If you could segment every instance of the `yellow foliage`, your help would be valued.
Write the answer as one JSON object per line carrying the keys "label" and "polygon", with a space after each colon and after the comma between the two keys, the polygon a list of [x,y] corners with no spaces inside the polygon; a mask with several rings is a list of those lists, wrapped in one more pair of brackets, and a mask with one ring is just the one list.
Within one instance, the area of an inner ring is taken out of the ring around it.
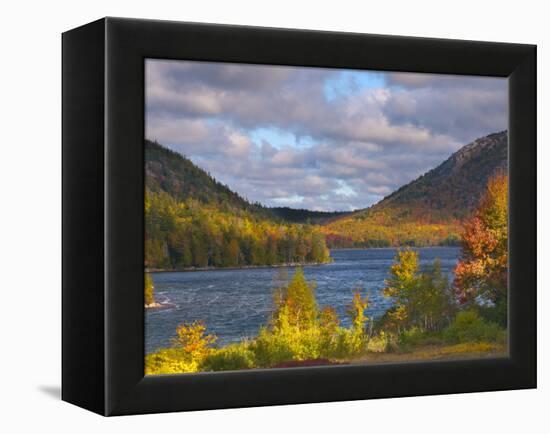
{"label": "yellow foliage", "polygon": [[[374,357],[400,349],[398,335],[381,330],[370,336],[366,331],[368,298],[356,290],[348,310],[352,323],[351,328],[341,327],[335,309],[328,307],[319,310],[315,303],[314,287],[305,280],[302,271],[298,270],[290,283],[277,292],[275,298],[276,310],[269,326],[261,328],[257,337],[215,349],[216,336],[207,333],[204,323],[195,322],[178,326],[172,346],[146,356],[145,373],[149,375],[231,370],[272,367],[291,361],[306,361],[320,359],[349,361],[370,355]],[[399,276],[401,285],[414,275],[417,258],[411,251],[402,251],[400,255],[402,265],[394,268],[394,276]],[[463,347],[447,348],[445,354],[450,354],[469,351],[492,351],[492,344],[463,344]],[[422,333],[416,329],[401,335],[408,336],[414,350],[425,343]],[[399,306],[393,313],[396,321],[402,321],[406,314]],[[475,332],[480,328],[474,320]],[[425,357],[419,352],[415,357]],[[490,334],[478,334],[484,338]],[[441,355],[430,350],[437,356]]]}
{"label": "yellow foliage", "polygon": [[489,180],[486,190],[478,205],[475,215],[464,224],[464,230],[462,234],[462,256],[455,270],[455,277],[454,286],[460,303],[474,305],[481,298],[490,300],[495,306],[501,324],[506,324],[507,318],[508,268],[508,177],[504,174],[497,174]]}
{"label": "yellow foliage", "polygon": [[256,366],[255,355],[250,348],[249,342],[244,341],[237,344],[233,344],[214,350],[203,359],[201,363],[201,371],[217,371],[230,370],[249,369]]}
{"label": "yellow foliage", "polygon": [[145,375],[155,375],[181,373],[188,373],[197,372],[199,369],[199,365],[197,360],[190,358],[188,354],[186,354],[180,350],[172,348],[166,348],[146,356],[145,361]]}
{"label": "yellow foliage", "polygon": [[354,296],[351,304],[348,308],[348,312],[351,318],[352,322],[353,329],[358,332],[364,332],[365,325],[368,320],[368,318],[365,313],[369,305],[368,296],[362,297],[359,289],[357,289],[354,294]]}
{"label": "yellow foliage", "polygon": [[463,343],[450,346],[442,348],[441,351],[442,354],[450,354],[478,352],[489,352],[501,349],[502,345],[494,343],[482,342],[478,342],[476,343]]}
{"label": "yellow foliage", "polygon": [[175,347],[181,347],[184,353],[188,353],[191,358],[196,359],[201,358],[210,353],[211,347],[217,339],[217,337],[213,335],[205,335],[206,327],[203,322],[195,322],[188,324],[181,324],[176,330],[177,337],[172,340]]}
{"label": "yellow foliage", "polygon": [[337,219],[320,229],[326,234],[330,247],[336,246],[343,247],[357,247],[361,246],[372,247],[403,246],[407,245],[422,246],[440,245],[450,241],[456,242],[459,238],[461,230],[459,222],[437,223],[423,223],[419,221],[396,221],[389,217],[380,214],[363,219],[352,216]]}
{"label": "yellow foliage", "polygon": [[149,273],[145,273],[144,278],[144,299],[145,305],[150,305],[154,303],[155,302],[154,293],[154,288],[152,279]]}
{"label": "yellow foliage", "polygon": [[389,333],[382,331],[381,330],[379,334],[370,338],[367,343],[367,351],[375,353],[383,353],[387,351],[389,346],[396,340],[395,336]]}

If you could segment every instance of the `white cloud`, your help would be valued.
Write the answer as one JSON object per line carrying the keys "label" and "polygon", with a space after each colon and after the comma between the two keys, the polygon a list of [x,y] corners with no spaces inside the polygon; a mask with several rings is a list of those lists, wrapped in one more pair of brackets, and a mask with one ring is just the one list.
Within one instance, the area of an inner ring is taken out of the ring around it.
{"label": "white cloud", "polygon": [[[295,206],[329,210],[364,208],[438,164],[461,146],[478,137],[506,128],[507,112],[507,92],[505,79],[401,73],[379,73],[375,81],[371,75],[364,80],[369,86],[352,86],[336,98],[327,98],[325,83],[338,78],[341,70],[150,60],[146,64],[146,136],[186,155],[221,181],[249,199],[271,205]],[[354,79],[360,82],[361,72],[354,72]]]}

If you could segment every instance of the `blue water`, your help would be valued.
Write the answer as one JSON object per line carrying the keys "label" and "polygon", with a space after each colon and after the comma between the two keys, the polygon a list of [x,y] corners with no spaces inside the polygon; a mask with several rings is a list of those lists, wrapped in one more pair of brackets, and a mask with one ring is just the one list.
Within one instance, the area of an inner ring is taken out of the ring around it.
{"label": "blue water", "polygon": [[[146,352],[150,353],[161,347],[169,346],[179,323],[201,320],[205,322],[208,332],[218,336],[218,344],[223,345],[256,335],[260,326],[266,324],[272,310],[273,290],[280,282],[280,268],[253,268],[248,269],[183,272],[165,272],[152,274],[157,302],[170,303],[172,307],[165,309],[147,311],[145,325]],[[396,253],[396,249],[335,250],[331,252],[334,262],[323,265],[302,267],[307,281],[316,281],[316,293],[319,306],[329,305],[335,308],[343,325],[350,325],[345,311],[353,296],[354,289],[360,287],[369,293],[370,306],[366,314],[376,318],[382,315],[391,305],[391,301],[383,296],[381,291]],[[460,252],[460,248],[450,247],[418,248],[422,267],[428,264],[440,257],[443,271],[451,277]],[[283,268],[290,277],[294,272],[294,268]]]}

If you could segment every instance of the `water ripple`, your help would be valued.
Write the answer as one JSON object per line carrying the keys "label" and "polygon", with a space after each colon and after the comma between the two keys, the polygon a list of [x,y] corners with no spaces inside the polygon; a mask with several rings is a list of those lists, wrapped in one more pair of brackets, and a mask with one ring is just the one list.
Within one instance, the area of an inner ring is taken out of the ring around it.
{"label": "water ripple", "polygon": [[[238,342],[242,336],[254,337],[261,326],[266,323],[271,312],[273,299],[273,289],[278,283],[277,278],[279,270],[274,268],[239,269],[176,273],[156,273],[152,275],[156,292],[162,302],[168,301],[175,306],[169,309],[154,311],[148,310],[146,314],[146,352],[151,352],[161,347],[168,346],[178,324],[198,320],[204,321],[208,331],[218,336],[218,343],[223,345],[232,342]],[[344,326],[350,325],[346,315],[346,308],[353,296],[353,289],[360,287],[369,293],[371,303],[367,314],[379,318],[391,305],[391,301],[382,295],[381,291],[390,266],[396,253],[395,249],[367,249],[363,250],[332,250],[333,263],[320,266],[304,266],[304,272],[307,279],[316,282],[317,301],[320,306],[334,306]],[[441,259],[442,270],[451,276],[460,252],[459,247],[419,248],[421,265],[427,265],[437,257]],[[288,274],[292,275],[294,269],[288,268]]]}

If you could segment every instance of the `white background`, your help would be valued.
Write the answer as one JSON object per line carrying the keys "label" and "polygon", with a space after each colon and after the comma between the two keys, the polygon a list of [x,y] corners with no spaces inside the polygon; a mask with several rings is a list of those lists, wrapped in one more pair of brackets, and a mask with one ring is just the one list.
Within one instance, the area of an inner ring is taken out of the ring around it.
{"label": "white background", "polygon": [[61,105],[61,32],[107,15],[117,16],[389,34],[530,43],[539,45],[538,93],[539,191],[539,246],[550,246],[548,225],[544,225],[549,209],[546,193],[550,187],[548,132],[550,71],[546,48],[549,44],[548,15],[543,1],[399,1],[357,1],[306,2],[275,0],[271,2],[231,0],[162,1],[74,1],[63,3],[51,0],[31,2],[3,2],[1,8],[0,126],[0,216],[1,294],[0,329],[0,430],[6,433],[42,431],[73,432],[179,432],[184,433],[230,432],[297,433],[405,432],[409,433],[542,432],[549,428],[548,320],[548,274],[543,274],[548,265],[549,252],[539,248],[539,390],[290,406],[113,418],[102,418],[59,400],[60,372],[60,315]]}

